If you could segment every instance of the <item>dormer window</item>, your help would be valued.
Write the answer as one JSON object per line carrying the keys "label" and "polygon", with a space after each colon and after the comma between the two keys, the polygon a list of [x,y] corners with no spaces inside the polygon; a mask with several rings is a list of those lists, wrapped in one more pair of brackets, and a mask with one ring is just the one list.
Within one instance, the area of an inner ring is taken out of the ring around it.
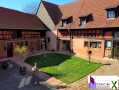
{"label": "dormer window", "polygon": [[62,25],[60,26],[65,27],[67,24],[67,22],[63,20],[62,21]]}
{"label": "dormer window", "polygon": [[115,6],[115,7],[105,9],[107,10],[107,18],[110,19],[114,19],[119,16],[119,12],[118,9],[119,11],[119,6]]}
{"label": "dormer window", "polygon": [[73,17],[72,16],[68,17],[66,19],[66,17],[62,19],[62,25],[60,26],[64,27],[69,24],[73,22]]}
{"label": "dormer window", "polygon": [[80,17],[80,24],[81,26],[86,24],[87,22],[87,18],[86,17],[82,17],[81,19]]}
{"label": "dormer window", "polygon": [[89,14],[85,16],[79,17],[80,19],[80,26],[82,26],[89,22],[93,20],[93,18],[92,14]]}
{"label": "dormer window", "polygon": [[107,17],[108,19],[112,19],[116,18],[116,11],[114,10],[107,10]]}

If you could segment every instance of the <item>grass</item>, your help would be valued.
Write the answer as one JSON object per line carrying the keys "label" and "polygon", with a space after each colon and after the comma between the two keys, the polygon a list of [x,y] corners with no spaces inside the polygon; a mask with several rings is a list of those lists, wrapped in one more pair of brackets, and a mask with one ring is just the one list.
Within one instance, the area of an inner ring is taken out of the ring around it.
{"label": "grass", "polygon": [[79,80],[85,76],[91,73],[92,72],[93,72],[101,66],[103,65],[99,63],[95,63],[91,62],[89,65],[89,62],[83,59],[78,57],[65,55],[61,54],[46,54],[37,56],[30,57],[25,61],[29,64],[34,65],[34,63],[37,63],[37,67],[40,68],[38,69],[50,75],[55,77],[60,80],[63,81],[63,82],[68,84],[73,82]]}

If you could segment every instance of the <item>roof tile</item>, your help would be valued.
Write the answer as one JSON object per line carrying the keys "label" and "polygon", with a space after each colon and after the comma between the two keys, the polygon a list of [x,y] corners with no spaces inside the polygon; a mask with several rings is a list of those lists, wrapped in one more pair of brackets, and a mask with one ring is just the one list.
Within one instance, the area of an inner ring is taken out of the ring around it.
{"label": "roof tile", "polygon": [[47,28],[46,27],[37,16],[30,14],[24,13],[17,11],[1,7],[0,8],[0,29],[24,29],[39,30],[46,30]]}

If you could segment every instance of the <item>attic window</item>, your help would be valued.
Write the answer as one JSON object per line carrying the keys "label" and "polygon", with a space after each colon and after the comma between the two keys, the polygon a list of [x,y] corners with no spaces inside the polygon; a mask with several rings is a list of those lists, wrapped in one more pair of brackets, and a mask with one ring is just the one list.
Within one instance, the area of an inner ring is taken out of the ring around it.
{"label": "attic window", "polygon": [[111,10],[107,10],[107,17],[108,19],[112,19],[116,18],[116,11],[113,9],[109,9]]}
{"label": "attic window", "polygon": [[115,7],[106,9],[107,11],[107,18],[109,19],[113,19],[119,16],[119,11],[118,13],[119,6]]}
{"label": "attic window", "polygon": [[80,24],[81,26],[86,24],[87,22],[87,18],[86,17],[82,17],[81,19],[80,17]]}
{"label": "attic window", "polygon": [[62,27],[67,26],[65,25],[69,24],[73,22],[73,17],[71,16],[72,17],[64,18],[62,20]]}
{"label": "attic window", "polygon": [[67,21],[66,20],[62,20],[62,25],[61,26],[63,27],[67,25]]}
{"label": "attic window", "polygon": [[79,17],[80,19],[80,24],[81,26],[84,25],[89,22],[93,20],[93,18],[92,14],[90,14],[86,16]]}

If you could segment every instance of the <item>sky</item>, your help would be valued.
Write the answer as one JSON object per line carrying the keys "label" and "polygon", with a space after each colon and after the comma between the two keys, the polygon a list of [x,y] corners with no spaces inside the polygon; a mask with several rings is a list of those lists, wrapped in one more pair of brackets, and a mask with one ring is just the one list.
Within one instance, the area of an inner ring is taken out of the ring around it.
{"label": "sky", "polygon": [[[0,7],[4,7],[17,10],[20,11],[28,13],[35,14],[35,12],[36,12],[40,2],[40,0],[0,0]],[[46,1],[58,4],[60,5],[70,3],[74,1],[75,0],[44,0]]]}

